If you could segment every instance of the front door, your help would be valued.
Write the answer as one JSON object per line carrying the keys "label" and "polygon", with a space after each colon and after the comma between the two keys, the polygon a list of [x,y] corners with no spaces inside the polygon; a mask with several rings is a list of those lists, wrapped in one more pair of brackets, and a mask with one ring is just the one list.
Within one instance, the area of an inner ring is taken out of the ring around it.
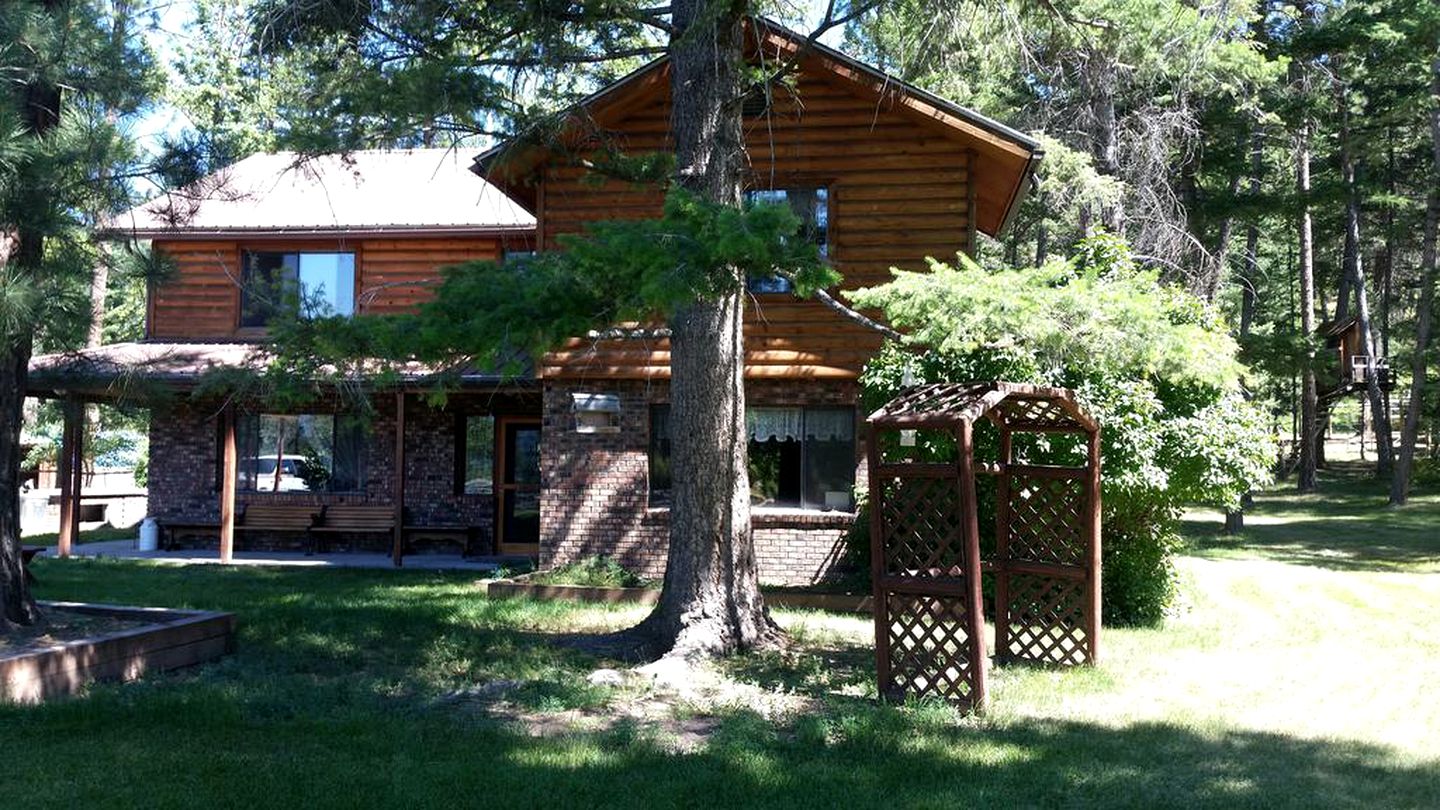
{"label": "front door", "polygon": [[540,421],[534,418],[522,417],[500,417],[498,421],[497,486],[496,548],[500,554],[537,555],[539,551],[540,509]]}

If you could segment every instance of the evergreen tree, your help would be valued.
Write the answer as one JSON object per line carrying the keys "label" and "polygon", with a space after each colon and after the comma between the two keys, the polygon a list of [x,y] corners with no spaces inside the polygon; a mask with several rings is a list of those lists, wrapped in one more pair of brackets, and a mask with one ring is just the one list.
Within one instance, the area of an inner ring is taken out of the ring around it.
{"label": "evergreen tree", "polygon": [[20,430],[28,364],[36,346],[83,344],[92,317],[91,280],[97,258],[87,234],[95,212],[115,211],[128,197],[127,179],[137,171],[137,155],[117,128],[116,117],[139,109],[157,88],[151,60],[135,39],[134,30],[116,24],[129,13],[128,4],[53,0],[29,0],[0,6],[0,71],[9,79],[7,92],[0,96],[0,285],[0,608],[0,630],[40,618],[21,570],[19,511]]}
{"label": "evergreen tree", "polygon": [[[783,77],[793,65],[751,66],[744,57],[754,5],[740,0],[678,0],[665,9],[627,2],[565,6],[480,4],[476,6],[415,0],[391,4],[274,2],[262,10],[263,46],[294,50],[348,45],[312,105],[339,146],[396,142],[435,125],[472,135],[493,134],[507,121],[530,138],[545,137],[556,105],[574,96],[576,75],[601,80],[639,60],[664,54],[669,57],[674,151],[663,158],[618,155],[612,168],[669,188],[662,221],[594,226],[590,240],[570,240],[564,253],[538,257],[522,274],[472,268],[462,277],[451,273],[436,300],[415,319],[355,326],[351,355],[414,356],[418,346],[456,356],[497,359],[522,335],[531,335],[525,348],[544,351],[569,336],[659,314],[666,320],[670,342],[673,487],[668,558],[662,597],[652,614],[621,641],[649,657],[723,654],[770,644],[779,636],[759,590],[749,510],[742,323],[746,274],[782,268],[808,293],[834,281],[813,249],[790,237],[798,222],[779,207],[740,210],[746,158],[741,122],[742,103],[752,87]],[[869,7],[832,4],[815,35],[843,24]],[[299,143],[318,131],[301,117],[292,122]]]}

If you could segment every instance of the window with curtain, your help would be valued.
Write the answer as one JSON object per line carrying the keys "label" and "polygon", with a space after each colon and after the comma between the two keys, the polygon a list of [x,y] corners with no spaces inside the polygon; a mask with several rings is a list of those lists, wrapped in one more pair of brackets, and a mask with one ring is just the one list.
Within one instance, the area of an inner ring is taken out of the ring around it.
{"label": "window with curtain", "polygon": [[354,314],[355,270],[354,253],[295,253],[246,251],[242,258],[241,327],[262,328],[283,314],[299,314],[305,317],[346,316]]}
{"label": "window with curtain", "polygon": [[[756,189],[745,192],[745,201],[748,205],[760,203],[789,205],[801,223],[799,237],[816,244],[822,257],[828,256],[828,189],[824,187],[795,187],[776,189]],[[778,275],[752,277],[747,282],[747,288],[753,293],[789,293],[793,286],[789,280]]]}
{"label": "window with curtain", "polygon": [[237,419],[236,435],[239,458],[237,486],[242,491],[267,492],[355,492],[361,489],[361,460],[364,444],[364,425],[355,417],[332,414],[244,414]]}
{"label": "window with curtain", "polygon": [[[847,407],[776,407],[756,406],[746,410],[751,504],[764,507],[783,507],[851,511],[854,506],[853,493],[855,470],[855,410]],[[672,482],[669,407],[665,405],[652,406],[649,450],[651,504],[667,505]]]}

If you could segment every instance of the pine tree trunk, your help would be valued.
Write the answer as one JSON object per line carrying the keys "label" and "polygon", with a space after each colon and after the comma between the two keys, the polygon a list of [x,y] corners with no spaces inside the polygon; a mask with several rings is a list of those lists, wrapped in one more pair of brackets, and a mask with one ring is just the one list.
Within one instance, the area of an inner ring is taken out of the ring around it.
{"label": "pine tree trunk", "polygon": [[[1115,89],[1117,67],[1114,59],[1107,54],[1093,51],[1087,57],[1085,67],[1081,75],[1089,101],[1093,123],[1092,138],[1095,163],[1101,174],[1119,179],[1119,147]],[[1103,226],[1111,233],[1121,235],[1125,224],[1124,204],[1118,200],[1100,211]]]}
{"label": "pine tree trunk", "polygon": [[1391,505],[1401,505],[1407,502],[1424,396],[1427,352],[1432,335],[1436,285],[1440,278],[1437,274],[1437,233],[1440,229],[1440,57],[1432,62],[1430,125],[1432,161],[1422,248],[1422,264],[1423,270],[1417,318],[1417,330],[1409,401],[1402,429],[1398,456],[1391,482],[1390,501]]}
{"label": "pine tree trunk", "polygon": [[1310,172],[1310,125],[1307,120],[1302,126],[1296,147],[1297,193],[1301,201],[1298,226],[1299,272],[1301,330],[1305,345],[1302,361],[1301,424],[1299,446],[1299,466],[1297,487],[1300,492],[1314,491],[1317,485],[1316,478],[1317,461],[1316,444],[1319,439],[1318,398],[1315,373],[1315,298],[1312,218],[1309,199],[1311,185]]}
{"label": "pine tree trunk", "polygon": [[[667,565],[660,602],[636,631],[646,642],[648,656],[709,656],[763,646],[777,639],[780,632],[769,616],[759,588],[750,517],[743,370],[743,278],[736,272],[729,292],[715,300],[696,301],[677,312],[671,322],[671,416],[674,477]],[[706,0],[680,0],[674,4],[671,58],[672,117],[679,184],[711,201],[740,205],[744,159],[740,114],[744,65],[741,3]]]}
{"label": "pine tree trunk", "polygon": [[[39,612],[25,579],[20,551],[21,539],[19,496],[21,453],[20,436],[29,362],[33,349],[33,331],[23,327],[14,334],[0,334],[0,633],[15,625],[30,625],[39,619]],[[15,89],[26,136],[38,139],[58,123],[61,98],[58,88],[41,78],[34,78],[27,84],[20,85]],[[44,257],[44,233],[33,226],[22,226],[15,231],[15,249],[9,260],[11,274],[21,278],[32,276],[41,268]],[[23,195],[43,194],[46,185],[22,167],[17,185]],[[21,203],[42,210],[43,202],[32,199]],[[55,10],[58,0],[48,0],[46,10]]]}
{"label": "pine tree trunk", "polygon": [[1344,275],[1355,295],[1357,319],[1367,363],[1366,390],[1376,442],[1376,476],[1383,478],[1391,476],[1393,464],[1393,449],[1388,411],[1379,378],[1376,347],[1371,321],[1366,280],[1360,246],[1360,199],[1356,178],[1356,168],[1351,133],[1348,95],[1343,84],[1337,83],[1337,93],[1340,112],[1340,145],[1342,180],[1346,188]]}
{"label": "pine tree trunk", "polygon": [[[1245,250],[1241,273],[1241,302],[1239,326],[1239,336],[1241,344],[1245,343],[1251,332],[1256,308],[1256,286],[1259,277],[1258,260],[1259,226],[1253,214],[1246,227]],[[1247,185],[1247,195],[1252,201],[1258,199],[1261,189],[1263,169],[1264,130],[1257,124],[1250,134],[1250,173]],[[1243,497],[1241,508],[1225,513],[1225,533],[1232,535],[1239,535],[1244,529],[1244,510],[1254,498],[1248,491]]]}

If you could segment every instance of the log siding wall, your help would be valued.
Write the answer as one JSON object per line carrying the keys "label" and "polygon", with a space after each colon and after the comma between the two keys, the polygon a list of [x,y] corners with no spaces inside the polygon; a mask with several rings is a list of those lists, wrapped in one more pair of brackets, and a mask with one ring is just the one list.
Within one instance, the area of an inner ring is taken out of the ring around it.
{"label": "log siding wall", "polygon": [[358,312],[386,314],[404,312],[429,299],[443,267],[470,261],[493,261],[501,259],[505,250],[529,250],[534,243],[530,235],[519,234],[511,236],[397,237],[374,238],[203,240],[171,239],[154,241],[155,248],[169,256],[175,264],[175,276],[152,290],[149,304],[147,336],[156,340],[225,340],[247,336],[239,328],[241,288],[241,253],[246,250],[352,252],[356,254],[356,304]]}
{"label": "log siding wall", "polygon": [[[927,256],[946,260],[973,245],[975,203],[969,181],[974,154],[961,138],[915,121],[886,102],[865,97],[850,86],[823,75],[802,72],[793,97],[778,89],[770,115],[745,122],[753,188],[825,186],[829,189],[830,257],[845,278],[841,290],[888,281],[890,268],[925,269]],[[752,296],[746,313],[747,377],[852,379],[880,344],[880,337],[813,302],[774,294]],[[599,182],[587,169],[557,162],[542,169],[537,220],[544,247],[554,249],[559,235],[581,231],[586,223],[597,219],[635,219],[659,216],[661,192],[615,180]],[[668,378],[668,342],[576,340],[545,358],[542,376],[629,379]],[[668,88],[661,86],[651,101],[638,105],[606,132],[615,144],[631,154],[670,150]]]}

